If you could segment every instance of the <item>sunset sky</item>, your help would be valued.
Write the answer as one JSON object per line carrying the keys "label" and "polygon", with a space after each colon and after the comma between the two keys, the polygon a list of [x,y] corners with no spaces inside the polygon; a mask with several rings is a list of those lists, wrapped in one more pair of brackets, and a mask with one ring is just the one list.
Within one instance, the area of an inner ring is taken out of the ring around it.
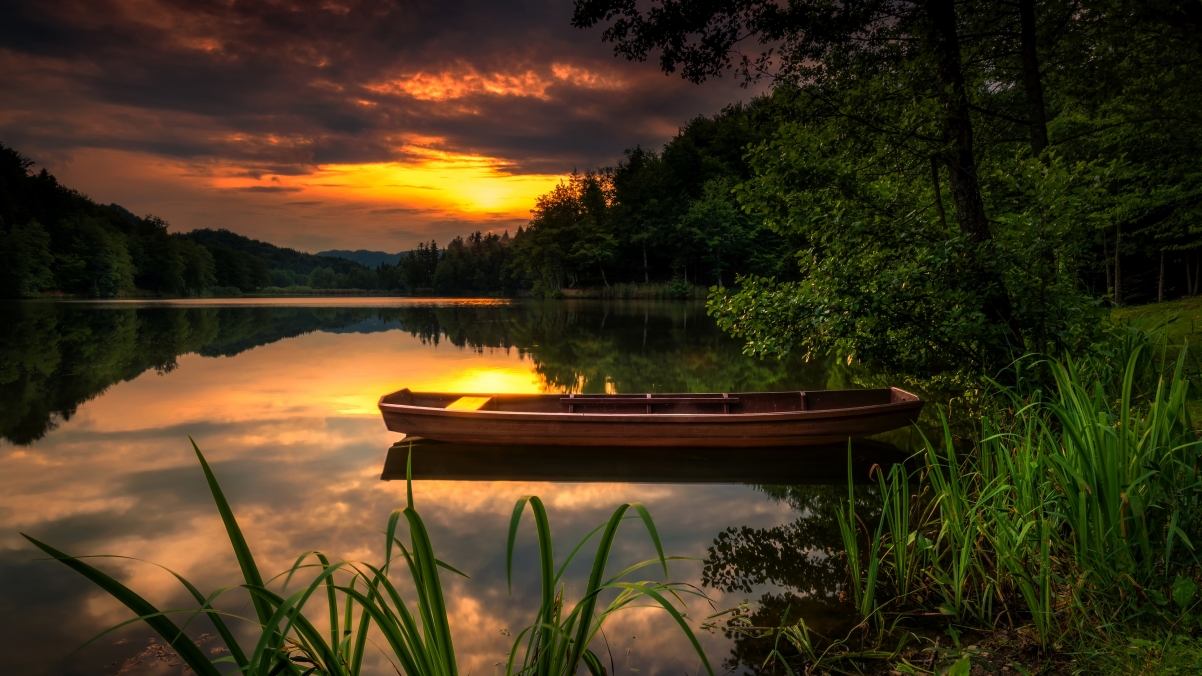
{"label": "sunset sky", "polygon": [[571,0],[516,0],[512,2],[299,0],[253,2],[166,0],[0,0],[0,139],[97,201],[164,218],[177,231],[217,226],[309,252],[331,248],[399,251],[431,237],[441,242],[474,230],[512,230],[528,221],[534,199],[572,169],[614,164],[628,146],[659,147],[688,119],[752,95],[730,78],[697,86],[659,72],[654,63],[628,63],[600,41],[600,30],[581,31],[570,27]]}

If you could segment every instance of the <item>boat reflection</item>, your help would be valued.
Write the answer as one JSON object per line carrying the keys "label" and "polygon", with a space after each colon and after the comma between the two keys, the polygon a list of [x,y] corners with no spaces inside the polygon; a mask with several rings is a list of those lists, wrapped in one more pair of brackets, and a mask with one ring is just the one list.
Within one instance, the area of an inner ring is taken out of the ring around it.
{"label": "boat reflection", "polygon": [[[418,480],[492,481],[528,481],[812,485],[846,484],[848,444],[734,449],[607,447],[560,447],[445,443],[421,438],[406,438],[389,447],[381,476],[383,481],[404,480],[411,450],[413,455],[413,477]],[[886,466],[904,461],[906,455],[893,444],[864,439],[851,441],[853,481],[865,484],[873,465]]]}

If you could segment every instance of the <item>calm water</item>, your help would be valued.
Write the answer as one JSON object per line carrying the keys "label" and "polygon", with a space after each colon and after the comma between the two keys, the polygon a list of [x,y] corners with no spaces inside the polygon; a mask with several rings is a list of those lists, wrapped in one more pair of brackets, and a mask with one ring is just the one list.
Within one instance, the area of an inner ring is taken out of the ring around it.
{"label": "calm water", "polygon": [[[178,674],[183,667],[157,658],[148,632],[138,625],[121,629],[70,655],[88,639],[131,614],[60,563],[43,561],[18,533],[26,532],[73,554],[118,554],[153,561],[182,574],[206,591],[239,582],[235,560],[186,438],[192,435],[215,468],[264,573],[285,571],[301,552],[318,549],[344,559],[380,561],[387,514],[404,502],[404,482],[380,480],[390,448],[401,436],[386,430],[374,405],[380,395],[403,387],[471,392],[697,392],[848,387],[845,373],[830,362],[749,360],[695,304],[459,301],[417,302],[402,298],[160,303],[27,303],[0,305],[0,649],[11,674]],[[657,521],[668,554],[699,559],[672,564],[672,578],[697,584],[713,602],[690,604],[692,622],[747,600],[760,626],[778,617],[787,605],[824,628],[847,621],[846,608],[836,601],[840,572],[828,553],[839,541],[831,510],[845,488],[840,455],[830,463],[752,453],[600,458],[581,452],[425,456],[415,450],[415,497],[441,558],[471,575],[471,580],[444,575],[461,674],[494,675],[516,632],[528,624],[536,596],[533,525],[524,523],[512,598],[505,592],[505,530],[516,498],[539,494],[548,505],[560,557],[623,501],[645,502]],[[606,624],[607,646],[594,646],[619,674],[697,674],[698,660],[662,611],[639,608]],[[191,600],[170,574],[145,563],[103,559],[99,564],[164,609],[190,607]],[[753,671],[767,649],[753,641],[733,639],[720,630],[701,637],[715,670]],[[615,566],[650,558],[655,553],[645,533],[628,525],[615,552]],[[569,597],[588,575],[584,560],[567,582]],[[231,595],[222,608],[247,613],[244,598]],[[378,657],[371,673],[395,673]]]}

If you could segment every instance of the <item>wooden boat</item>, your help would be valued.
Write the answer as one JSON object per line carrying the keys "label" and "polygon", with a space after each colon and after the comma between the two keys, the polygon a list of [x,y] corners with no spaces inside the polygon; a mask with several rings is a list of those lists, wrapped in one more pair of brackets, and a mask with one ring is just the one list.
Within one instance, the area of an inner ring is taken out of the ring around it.
{"label": "wooden boat", "polygon": [[507,444],[540,446],[741,447],[791,446],[835,443],[903,427],[915,422],[924,403],[919,397],[897,388],[881,389],[715,394],[536,394],[465,395],[453,393],[412,392],[407,388],[380,398],[379,407],[389,430],[437,441],[474,444]]}

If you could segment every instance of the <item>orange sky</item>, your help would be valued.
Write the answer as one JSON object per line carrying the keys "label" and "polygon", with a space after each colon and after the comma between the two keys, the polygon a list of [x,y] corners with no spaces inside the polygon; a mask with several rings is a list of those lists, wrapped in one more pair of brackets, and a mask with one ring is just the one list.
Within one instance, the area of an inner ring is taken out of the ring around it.
{"label": "orange sky", "polygon": [[513,231],[527,222],[536,197],[550,190],[564,175],[512,173],[510,161],[407,145],[412,156],[399,161],[316,165],[301,175],[275,174],[248,176],[245,168],[232,163],[215,163],[204,166],[143,153],[95,149],[76,150],[71,164],[58,171],[59,180],[102,202],[117,202],[138,214],[152,213],[168,220],[178,232],[200,227],[226,228],[278,244],[312,250],[342,248],[396,251],[433,237],[443,244],[452,237],[476,230]]}
{"label": "orange sky", "polygon": [[349,2],[197,3],[160,0],[50,0],[11,6],[0,40],[0,140],[99,202],[120,204],[138,215],[155,214],[178,231],[219,227],[305,251],[340,248],[400,251],[433,237],[440,242],[477,230],[512,231],[528,222],[534,200],[572,170],[614,165],[627,147],[659,148],[689,119],[754,95],[730,78],[694,86],[651,65],[618,59],[597,32],[571,28],[572,0],[522,0],[506,3],[454,0],[433,3]]}

